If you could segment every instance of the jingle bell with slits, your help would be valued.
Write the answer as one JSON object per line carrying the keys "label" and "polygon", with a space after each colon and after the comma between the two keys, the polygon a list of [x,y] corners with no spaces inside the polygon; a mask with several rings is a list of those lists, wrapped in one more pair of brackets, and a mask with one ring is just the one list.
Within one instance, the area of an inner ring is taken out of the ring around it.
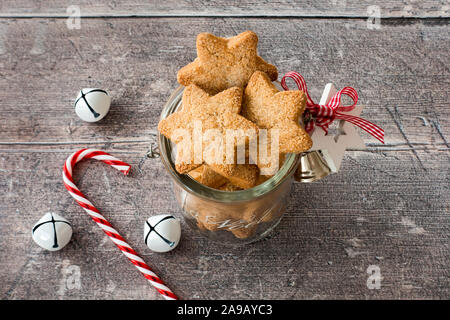
{"label": "jingle bell with slits", "polygon": [[57,214],[48,212],[44,215],[34,226],[32,230],[32,237],[35,242],[41,247],[47,250],[52,251],[56,251],[61,249],[68,244],[72,236],[72,228],[71,224],[68,220]]}

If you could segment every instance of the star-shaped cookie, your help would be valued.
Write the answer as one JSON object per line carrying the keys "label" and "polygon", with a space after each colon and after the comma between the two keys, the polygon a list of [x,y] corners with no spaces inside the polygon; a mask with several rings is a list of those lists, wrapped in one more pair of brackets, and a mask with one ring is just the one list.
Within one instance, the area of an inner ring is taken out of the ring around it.
{"label": "star-shaped cookie", "polygon": [[235,86],[243,88],[246,86],[252,74],[257,70],[262,71],[269,75],[271,80],[276,80],[278,76],[277,67],[266,62],[257,55],[257,49],[258,37],[253,31],[246,31],[238,35],[230,38],[221,38],[208,33],[200,33],[197,37],[197,58],[191,63],[180,69],[177,77],[179,83],[185,86],[191,84],[195,84],[209,93],[214,94]]}
{"label": "star-shaped cookie", "polygon": [[194,179],[200,183],[212,188],[218,188],[227,183],[229,183],[227,179],[214,171],[214,170],[210,169],[208,165],[205,164],[189,172],[189,176]]}
{"label": "star-shaped cookie", "polygon": [[[250,131],[257,132],[259,127],[239,114],[242,103],[242,88],[233,87],[213,96],[211,96],[196,85],[190,85],[185,88],[182,99],[182,109],[161,120],[157,129],[165,136],[173,141],[177,146],[176,170],[180,173],[186,173],[200,166],[205,162],[210,168],[226,178],[236,185],[242,188],[249,188],[254,186],[259,172],[255,165],[230,163],[226,158],[225,143],[228,130],[236,130],[238,137],[240,133],[244,134]],[[235,139],[233,147],[237,147],[239,139]]]}
{"label": "star-shaped cookie", "polygon": [[259,126],[259,128],[268,129],[279,129],[279,153],[301,153],[311,148],[312,144],[311,138],[299,124],[299,119],[305,109],[306,101],[305,94],[301,91],[279,91],[264,72],[256,71],[251,77],[244,93],[244,100],[242,110],[242,115]]}

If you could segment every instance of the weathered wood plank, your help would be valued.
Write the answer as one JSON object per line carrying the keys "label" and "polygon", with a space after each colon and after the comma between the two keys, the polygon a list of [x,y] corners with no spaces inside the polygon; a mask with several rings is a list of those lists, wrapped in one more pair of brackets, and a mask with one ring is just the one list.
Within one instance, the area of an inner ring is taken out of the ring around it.
{"label": "weathered wood plank", "polygon": [[[448,148],[450,110],[447,106],[449,81],[448,59],[449,31],[447,22],[429,23],[419,21],[402,25],[385,23],[380,30],[368,30],[364,21],[352,20],[268,20],[250,19],[241,20],[201,19],[93,19],[83,22],[81,30],[68,30],[62,20],[12,20],[0,24],[0,29],[4,30],[0,57],[1,87],[0,98],[2,102],[0,136],[2,142],[59,142],[125,139],[144,139],[155,130],[160,111],[171,92],[176,88],[176,71],[195,58],[195,34],[206,30],[221,35],[231,35],[247,29],[255,30],[260,36],[259,50],[262,56],[279,67],[281,74],[290,70],[297,70],[303,74],[313,97],[318,98],[326,82],[333,81],[339,87],[350,85],[359,90],[360,102],[367,105],[362,115],[386,129],[386,143],[408,148],[419,147],[429,149]],[[79,89],[85,87],[101,87],[107,89],[113,97],[113,105],[107,120],[94,124],[83,123],[73,112],[73,102]],[[377,143],[366,134],[367,142]]]}
{"label": "weathered wood plank", "polygon": [[[448,159],[430,156],[428,152],[418,151],[434,169],[425,171],[418,167],[412,153],[405,151],[389,156],[350,152],[345,160],[341,173],[314,184],[296,184],[293,189],[292,198],[285,217],[269,239],[240,248],[227,248],[201,238],[184,225],[180,247],[168,254],[151,254],[142,240],[143,224],[148,215],[160,213],[179,214],[179,209],[171,195],[171,182],[159,160],[144,160],[142,152],[130,153],[104,148],[134,166],[131,177],[124,177],[105,165],[95,162],[82,162],[76,170],[75,181],[103,213],[182,298],[271,298],[275,299],[324,298],[448,298],[447,274],[448,252],[446,248],[448,241],[448,177],[439,170],[448,164]],[[155,292],[65,191],[61,181],[61,167],[67,155],[75,149],[68,148],[63,151],[2,154],[0,163],[2,200],[0,204],[0,245],[2,256],[10,258],[0,260],[0,296],[4,299],[62,299],[159,298]],[[30,228],[40,215],[51,210],[61,212],[74,223],[75,237],[64,250],[56,253],[44,252],[31,241]],[[381,290],[369,290],[366,286],[368,265],[379,265],[383,277]],[[80,272],[81,288],[71,284],[77,267]]]}
{"label": "weathered wood plank", "polygon": [[[130,163],[134,168],[131,177],[124,177],[107,166],[95,162],[81,163],[75,176],[76,182],[164,280],[183,298],[272,298],[276,299],[325,298],[448,298],[448,210],[450,202],[448,184],[450,110],[448,106],[449,71],[448,66],[449,29],[446,20],[384,23],[380,30],[368,30],[364,20],[230,19],[199,18],[165,19],[86,19],[79,30],[68,30],[63,19],[4,20],[0,24],[0,215],[0,254],[9,259],[0,259],[0,298],[5,299],[109,299],[156,299],[160,298],[67,193],[61,182],[61,164],[71,152],[86,146],[101,148]],[[255,30],[260,36],[260,54],[283,71],[298,70],[306,77],[313,98],[318,98],[324,84],[330,80],[340,86],[351,85],[358,89],[361,103],[366,104],[364,116],[385,128],[387,145],[382,146],[365,134],[368,151],[349,151],[339,174],[310,185],[295,184],[286,216],[269,239],[241,248],[226,248],[201,238],[185,226],[179,248],[165,255],[149,253],[142,240],[143,222],[149,215],[160,213],[179,214],[179,209],[171,194],[171,183],[160,161],[145,159],[145,153],[153,137],[161,108],[176,84],[176,71],[195,57],[195,35],[202,31],[231,35],[247,29]],[[52,210],[60,212],[74,223],[75,235],[66,249],[56,253],[44,252],[31,241],[30,228],[43,213]],[[110,114],[98,124],[84,124],[73,112],[72,104],[79,87],[103,86],[113,97],[113,106]],[[369,290],[366,285],[369,265],[379,265],[383,279],[380,290]],[[77,269],[81,275],[80,288],[71,281]]]}
{"label": "weathered wood plank", "polygon": [[4,0],[0,5],[0,17],[66,17],[72,14],[72,11],[66,11],[69,6],[78,5],[83,17],[96,17],[103,16],[120,17],[143,16],[148,17],[185,16],[254,17],[279,17],[283,16],[294,17],[365,17],[372,16],[379,9],[382,18],[403,17],[449,17],[450,9],[446,0],[427,0],[423,1],[409,0],[398,1],[394,0],[373,0],[369,1],[349,0],[320,0],[294,1],[284,0],[270,1],[266,0],[260,1],[251,0],[239,1],[225,1],[221,0],[207,1],[170,0],[162,1],[149,1],[135,0],[118,2],[85,0],[74,2],[65,0],[43,1],[23,0]]}

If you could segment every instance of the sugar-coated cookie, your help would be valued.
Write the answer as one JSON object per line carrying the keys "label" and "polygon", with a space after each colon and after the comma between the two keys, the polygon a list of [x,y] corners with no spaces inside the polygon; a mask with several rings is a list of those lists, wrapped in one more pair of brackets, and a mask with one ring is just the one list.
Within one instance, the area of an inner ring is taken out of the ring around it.
{"label": "sugar-coated cookie", "polygon": [[244,88],[247,84],[252,74],[257,70],[265,72],[269,76],[271,80],[276,80],[278,76],[277,67],[266,62],[257,55],[257,49],[258,37],[253,31],[246,31],[238,35],[230,38],[221,38],[208,33],[200,33],[197,37],[196,45],[197,47],[197,58],[191,63],[179,70],[177,77],[179,83],[185,86],[195,84],[211,94],[215,94],[231,87],[239,87]]}
{"label": "sugar-coated cookie", "polygon": [[279,153],[301,153],[311,148],[312,144],[311,138],[299,124],[299,119],[305,109],[306,101],[306,97],[304,93],[298,90],[288,91],[279,91],[272,82],[270,77],[261,71],[256,71],[251,77],[249,82],[244,92],[244,100],[242,110],[242,115],[259,126],[259,128],[268,129],[279,129]]}
{"label": "sugar-coated cookie", "polygon": [[191,177],[200,183],[209,187],[214,188],[220,189],[220,187],[228,183],[229,183],[227,179],[213,170],[207,165],[205,164],[189,172],[189,176]]}
{"label": "sugar-coated cookie", "polygon": [[242,188],[237,187],[230,182],[226,182],[226,183],[216,188],[219,190],[224,191],[230,192],[243,190],[242,189]]}
{"label": "sugar-coated cookie", "polygon": [[[180,173],[187,173],[205,162],[213,170],[225,177],[238,187],[245,188],[250,188],[254,186],[259,172],[255,165],[228,163],[224,145],[228,129],[245,135],[247,131],[257,132],[259,127],[239,114],[242,101],[242,89],[238,87],[233,87],[212,96],[207,93],[196,85],[190,85],[185,88],[182,99],[182,109],[161,120],[158,126],[159,131],[174,142],[177,146],[176,170]],[[239,139],[234,139],[234,147],[237,148]]]}

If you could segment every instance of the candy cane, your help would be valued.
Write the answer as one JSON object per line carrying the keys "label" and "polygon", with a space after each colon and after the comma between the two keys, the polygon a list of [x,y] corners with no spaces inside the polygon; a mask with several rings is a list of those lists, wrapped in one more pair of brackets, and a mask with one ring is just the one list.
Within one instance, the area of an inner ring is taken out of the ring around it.
{"label": "candy cane", "polygon": [[108,164],[126,175],[129,173],[131,166],[126,163],[121,161],[102,151],[91,149],[82,149],[69,156],[65,162],[63,169],[63,178],[64,184],[69,193],[76,201],[91,217],[97,224],[110,238],[123,253],[149,281],[164,298],[168,300],[177,300],[177,297],[151,269],[143,260],[119,234],[113,227],[100,213],[98,209],[94,207],[92,203],[83,195],[74,183],[72,176],[72,170],[76,163],[84,159],[96,159]]}

